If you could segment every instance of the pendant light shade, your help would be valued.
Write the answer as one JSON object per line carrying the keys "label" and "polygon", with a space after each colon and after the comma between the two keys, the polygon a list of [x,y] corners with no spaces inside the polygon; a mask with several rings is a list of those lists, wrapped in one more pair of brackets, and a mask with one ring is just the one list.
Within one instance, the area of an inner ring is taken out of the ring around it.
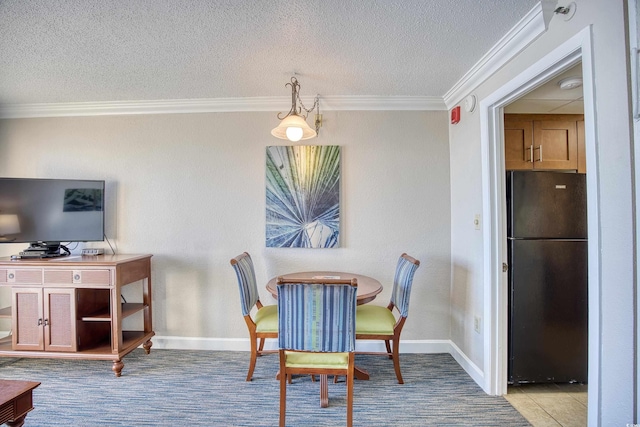
{"label": "pendant light shade", "polygon": [[272,130],[271,134],[276,137],[282,139],[287,139],[294,142],[301,140],[309,139],[317,136],[317,132],[309,126],[304,118],[296,114],[292,114],[284,118],[277,127]]}
{"label": "pendant light shade", "polygon": [[[319,113],[319,97],[316,96],[312,107],[308,110],[302,103],[299,96],[300,86],[296,78],[292,76],[291,81],[284,86],[291,86],[292,94],[292,103],[291,108],[285,116],[281,117],[281,113],[277,115],[281,121],[279,125],[271,131],[272,136],[282,139],[286,139],[293,142],[310,139],[317,136],[320,127],[323,119]],[[302,109],[309,113],[316,109],[315,130],[308,125],[306,121],[306,116],[302,114]]]}

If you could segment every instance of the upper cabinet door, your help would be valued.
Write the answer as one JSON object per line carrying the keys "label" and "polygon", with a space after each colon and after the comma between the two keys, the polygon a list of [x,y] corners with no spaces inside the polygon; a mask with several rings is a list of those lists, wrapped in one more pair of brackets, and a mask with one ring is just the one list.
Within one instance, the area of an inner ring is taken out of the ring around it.
{"label": "upper cabinet door", "polygon": [[577,130],[576,121],[563,121],[545,120],[543,121],[534,121],[534,168],[539,169],[547,169],[578,170],[577,153]]}
{"label": "upper cabinet door", "polygon": [[586,173],[586,168],[584,152],[584,116],[576,114],[505,114],[504,119],[505,159],[505,170],[551,170],[574,171],[581,173]]}
{"label": "upper cabinet door", "polygon": [[505,170],[531,170],[533,167],[533,121],[509,120],[505,118],[505,128],[504,132],[505,140]]}

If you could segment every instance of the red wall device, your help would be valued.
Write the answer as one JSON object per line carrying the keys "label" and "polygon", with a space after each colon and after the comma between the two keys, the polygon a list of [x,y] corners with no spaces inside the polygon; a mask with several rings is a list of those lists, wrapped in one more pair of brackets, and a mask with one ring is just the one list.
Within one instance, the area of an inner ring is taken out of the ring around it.
{"label": "red wall device", "polygon": [[457,124],[460,120],[460,106],[455,106],[451,111],[451,124]]}

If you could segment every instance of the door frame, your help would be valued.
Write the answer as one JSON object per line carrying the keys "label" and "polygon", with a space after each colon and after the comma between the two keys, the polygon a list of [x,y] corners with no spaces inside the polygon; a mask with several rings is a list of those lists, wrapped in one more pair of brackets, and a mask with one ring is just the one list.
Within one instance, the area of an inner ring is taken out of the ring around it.
{"label": "door frame", "polygon": [[508,273],[503,272],[503,263],[507,264],[506,223],[506,200],[504,156],[504,107],[539,86],[582,61],[585,127],[585,139],[587,174],[588,253],[589,334],[588,354],[589,366],[588,373],[589,389],[594,391],[588,394],[588,414],[590,419],[597,419],[600,397],[600,360],[599,356],[600,340],[600,300],[599,211],[598,179],[591,27],[588,26],[550,52],[535,63],[482,100],[479,105],[481,128],[483,213],[483,281],[484,317],[486,321],[484,327],[484,391],[492,395],[503,395],[507,392],[508,306]]}

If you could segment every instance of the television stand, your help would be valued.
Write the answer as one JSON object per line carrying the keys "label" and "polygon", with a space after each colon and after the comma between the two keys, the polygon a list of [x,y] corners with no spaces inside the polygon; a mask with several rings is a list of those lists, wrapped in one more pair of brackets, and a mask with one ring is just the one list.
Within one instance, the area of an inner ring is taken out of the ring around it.
{"label": "television stand", "polygon": [[[23,357],[104,360],[113,361],[112,370],[119,378],[124,365],[122,358],[140,346],[149,354],[152,344],[151,339],[154,335],[152,324],[151,255],[100,255],[96,256],[74,256],[43,259],[20,259],[0,258],[0,288],[8,288],[11,292],[11,301],[0,301],[0,318],[11,319],[12,331],[8,337],[0,337],[0,357]],[[131,296],[128,302],[121,302],[121,293],[126,286]],[[123,330],[123,321],[126,317],[127,330]]]}

